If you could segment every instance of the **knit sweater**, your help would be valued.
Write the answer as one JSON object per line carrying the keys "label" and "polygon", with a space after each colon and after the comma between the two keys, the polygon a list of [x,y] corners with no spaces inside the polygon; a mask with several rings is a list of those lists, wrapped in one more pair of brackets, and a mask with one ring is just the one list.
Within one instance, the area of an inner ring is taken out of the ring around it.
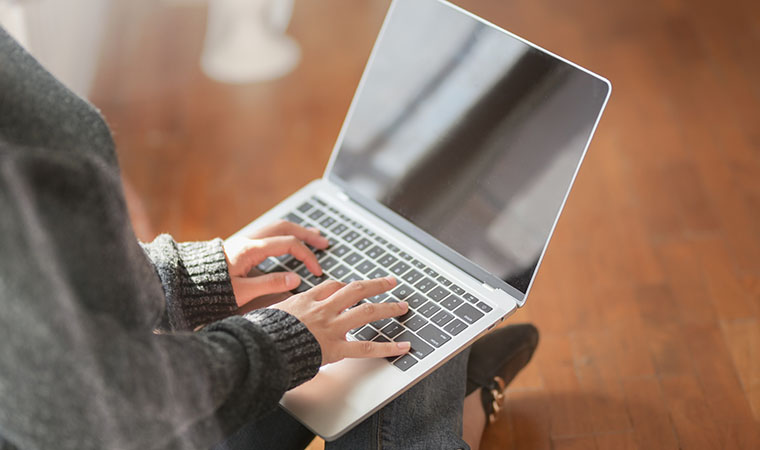
{"label": "knit sweater", "polygon": [[284,392],[314,376],[321,362],[319,344],[298,319],[278,309],[265,309],[238,317],[221,240],[179,244],[164,234],[149,244],[138,244],[127,215],[112,138],[104,120],[93,107],[67,90],[0,28],[0,449],[206,449],[241,426],[273,409]]}

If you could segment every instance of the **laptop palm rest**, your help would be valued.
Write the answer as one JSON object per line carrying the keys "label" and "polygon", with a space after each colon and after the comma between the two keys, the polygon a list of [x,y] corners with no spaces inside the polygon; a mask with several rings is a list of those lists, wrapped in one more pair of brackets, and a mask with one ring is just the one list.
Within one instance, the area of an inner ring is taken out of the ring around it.
{"label": "laptop palm rest", "polygon": [[410,378],[401,375],[397,369],[382,359],[348,359],[323,367],[313,379],[287,392],[280,402],[282,407],[313,431],[329,441],[337,438],[346,431],[348,424],[356,424],[365,418],[381,404],[394,397],[409,385]]}

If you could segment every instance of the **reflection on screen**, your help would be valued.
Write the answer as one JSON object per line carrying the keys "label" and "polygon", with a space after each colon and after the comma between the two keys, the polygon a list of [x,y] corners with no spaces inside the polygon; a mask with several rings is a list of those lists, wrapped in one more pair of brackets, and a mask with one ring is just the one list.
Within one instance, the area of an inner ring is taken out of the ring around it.
{"label": "reflection on screen", "polygon": [[364,196],[375,199],[478,265],[525,293],[608,91],[603,81],[434,0],[397,1],[385,30],[346,129],[332,172]]}

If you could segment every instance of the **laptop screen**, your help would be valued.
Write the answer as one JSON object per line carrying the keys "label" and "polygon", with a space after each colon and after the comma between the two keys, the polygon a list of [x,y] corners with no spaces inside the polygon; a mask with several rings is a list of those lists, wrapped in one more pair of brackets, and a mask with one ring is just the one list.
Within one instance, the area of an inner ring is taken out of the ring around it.
{"label": "laptop screen", "polygon": [[329,174],[354,197],[373,200],[405,219],[400,228],[422,231],[431,247],[446,245],[443,256],[461,262],[461,256],[474,263],[473,271],[491,273],[525,296],[609,93],[607,81],[562,60],[439,0],[397,0],[392,6],[343,129]]}

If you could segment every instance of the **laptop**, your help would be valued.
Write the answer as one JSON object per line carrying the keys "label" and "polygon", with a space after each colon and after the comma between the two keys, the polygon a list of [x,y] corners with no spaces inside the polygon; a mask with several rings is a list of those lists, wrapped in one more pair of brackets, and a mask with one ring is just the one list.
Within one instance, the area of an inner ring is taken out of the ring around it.
{"label": "laptop", "polygon": [[243,233],[282,218],[319,229],[332,242],[328,250],[316,252],[325,275],[317,278],[289,254],[262,262],[256,272],[293,271],[302,277],[299,293],[329,278],[345,281],[395,275],[399,284],[389,292],[364,300],[372,302],[408,301],[410,311],[402,317],[374,322],[348,333],[348,340],[411,341],[409,354],[392,359],[350,359],[322,367],[316,377],[285,394],[280,405],[312,431],[329,441],[336,439],[426,376],[524,305],[550,237],[611,91],[609,81],[502,29],[450,3],[440,0],[393,0],[387,14],[323,177],[305,186],[239,232]]}

